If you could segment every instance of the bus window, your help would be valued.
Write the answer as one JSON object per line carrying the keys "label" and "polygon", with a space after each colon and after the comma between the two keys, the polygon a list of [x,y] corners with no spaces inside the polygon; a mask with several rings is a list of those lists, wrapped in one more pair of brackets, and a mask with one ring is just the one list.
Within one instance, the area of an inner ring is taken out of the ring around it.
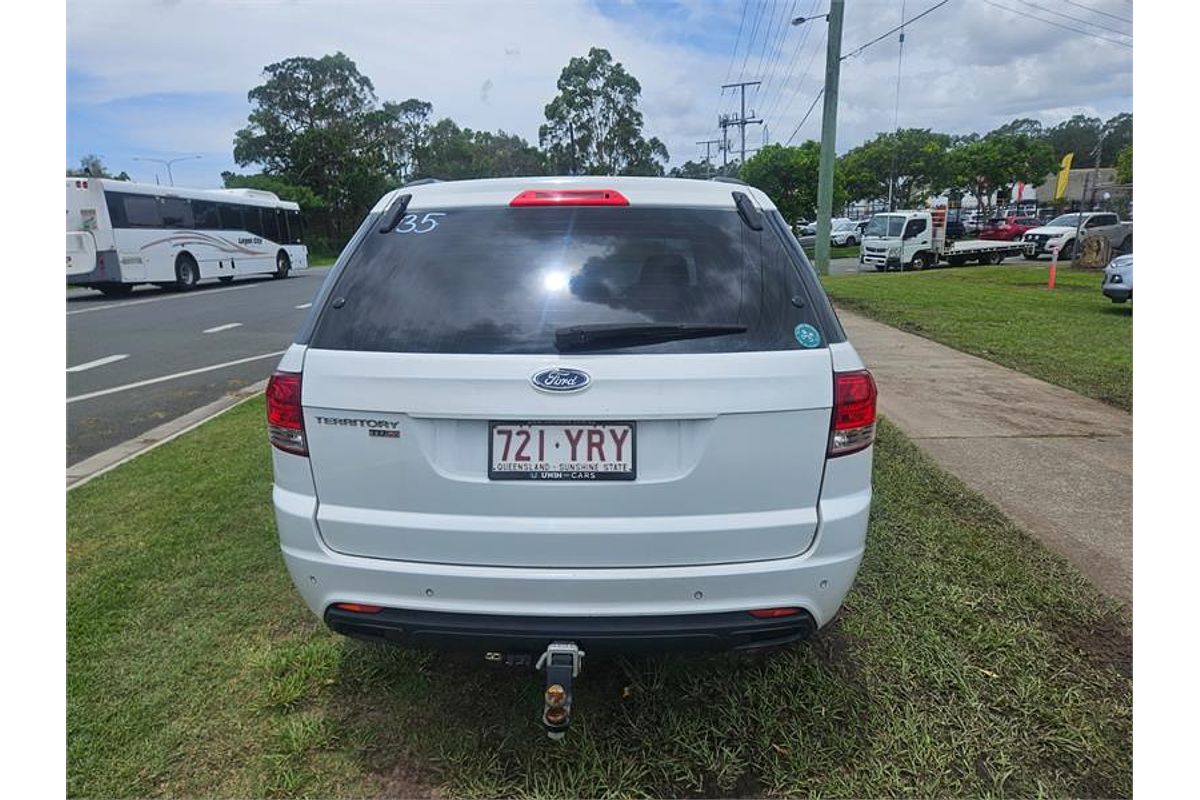
{"label": "bus window", "polygon": [[241,207],[230,204],[219,204],[220,228],[226,230],[241,230],[245,228]]}
{"label": "bus window", "polygon": [[296,211],[287,211],[289,235],[289,243],[294,244],[302,243],[303,239],[303,221],[300,214]]}
{"label": "bus window", "polygon": [[256,236],[260,237],[264,236],[261,215],[261,208],[253,206],[244,206],[243,210],[246,223],[246,229]]}
{"label": "bus window", "polygon": [[173,198],[169,197],[162,199],[161,207],[162,223],[164,227],[173,228],[194,228],[194,220],[191,206],[188,200],[181,198]]}
{"label": "bus window", "polygon": [[106,192],[105,197],[110,219],[111,226],[114,228],[124,228],[128,226],[125,214],[123,199],[125,195],[112,192]]}
{"label": "bus window", "polygon": [[281,242],[278,220],[279,214],[277,209],[263,209],[262,214],[263,222],[264,238],[275,243]]}
{"label": "bus window", "polygon": [[191,203],[196,229],[221,229],[221,224],[217,204],[211,201],[197,200],[192,200]]}
{"label": "bus window", "polygon": [[125,194],[123,199],[125,221],[128,227],[156,228],[162,227],[158,201],[155,197],[145,195]]}

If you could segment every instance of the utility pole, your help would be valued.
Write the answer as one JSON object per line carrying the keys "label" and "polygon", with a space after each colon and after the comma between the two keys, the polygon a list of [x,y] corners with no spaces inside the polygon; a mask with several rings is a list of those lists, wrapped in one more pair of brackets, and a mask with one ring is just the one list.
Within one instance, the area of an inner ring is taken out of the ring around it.
{"label": "utility pole", "polygon": [[829,244],[833,226],[833,162],[837,145],[837,123],[838,79],[841,73],[842,59],[842,20],[846,12],[845,0],[829,0],[829,39],[825,47],[825,106],[821,115],[821,163],[817,181],[817,271],[824,275],[829,275]]}
{"label": "utility pole", "polygon": [[697,142],[698,145],[705,145],[705,154],[704,161],[708,168],[708,177],[712,177],[711,149],[711,145],[715,144],[720,145],[723,141],[719,139],[712,140],[706,140]]}
{"label": "utility pole", "polygon": [[745,139],[745,127],[749,124],[762,124],[763,120],[753,116],[753,110],[749,119],[746,115],[745,90],[747,86],[761,85],[761,81],[750,81],[722,85],[722,90],[729,88],[741,88],[741,111],[739,116],[723,115],[719,123],[724,129],[731,125],[740,127],[741,145],[741,164],[745,163],[746,146]]}

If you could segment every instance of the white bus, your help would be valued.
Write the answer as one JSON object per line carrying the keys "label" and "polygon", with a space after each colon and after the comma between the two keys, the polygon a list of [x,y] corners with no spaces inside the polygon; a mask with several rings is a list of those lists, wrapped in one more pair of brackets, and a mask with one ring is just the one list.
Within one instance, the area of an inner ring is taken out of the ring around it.
{"label": "white bus", "polygon": [[66,268],[68,285],[88,285],[110,295],[128,294],[136,284],[148,283],[185,290],[210,277],[228,283],[238,276],[270,274],[283,279],[293,269],[308,268],[307,249],[303,243],[303,224],[297,203],[282,201],[272,192],[249,189],[198,190],[93,178],[66,178],[67,236]]}

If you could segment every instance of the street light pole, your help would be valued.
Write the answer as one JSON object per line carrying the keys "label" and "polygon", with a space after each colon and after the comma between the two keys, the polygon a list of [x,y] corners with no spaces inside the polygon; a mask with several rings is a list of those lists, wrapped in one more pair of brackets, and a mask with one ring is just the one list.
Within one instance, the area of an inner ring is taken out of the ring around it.
{"label": "street light pole", "polygon": [[828,275],[831,249],[831,227],[836,139],[836,122],[844,8],[844,0],[831,0],[828,22],[827,54],[818,185],[818,206],[815,252],[817,271]]}
{"label": "street light pole", "polygon": [[133,157],[133,160],[153,162],[165,165],[168,172],[169,181],[171,186],[173,186],[173,175],[171,169],[171,164],[184,160],[199,159],[203,157],[200,155],[190,155],[169,159],[162,159],[147,157]]}

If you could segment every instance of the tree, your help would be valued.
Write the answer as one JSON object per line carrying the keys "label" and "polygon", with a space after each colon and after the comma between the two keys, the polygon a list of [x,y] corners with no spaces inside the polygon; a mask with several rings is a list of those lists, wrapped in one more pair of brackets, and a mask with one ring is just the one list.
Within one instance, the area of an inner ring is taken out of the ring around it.
{"label": "tree", "polygon": [[1118,154],[1116,162],[1117,175],[1116,179],[1118,184],[1131,184],[1133,181],[1133,148],[1132,144],[1127,144]]}
{"label": "tree", "polygon": [[555,171],[572,174],[631,175],[663,175],[663,163],[670,159],[665,146],[656,138],[645,139],[642,134],[643,118],[637,107],[641,90],[639,82],[618,63],[614,63],[608,50],[592,47],[586,58],[574,57],[562,71],[557,83],[558,94],[544,109],[546,121],[539,129],[539,142]]}
{"label": "tree", "polygon": [[80,158],[80,165],[78,169],[67,169],[66,177],[85,177],[108,178],[125,181],[131,181],[130,177],[124,170],[115,176],[110,174],[104,165],[100,156],[93,154],[86,154]]}
{"label": "tree", "polygon": [[[819,142],[809,140],[796,148],[775,144],[763,147],[741,166],[740,178],[770,196],[789,225],[802,218],[811,219],[816,215],[820,149]],[[835,174],[834,191],[834,208],[840,207],[846,203],[846,193],[839,176]]]}
{"label": "tree", "polygon": [[374,202],[405,170],[408,162],[398,160],[410,144],[412,129],[404,127],[419,116],[421,100],[379,107],[371,81],[360,73],[352,60],[340,52],[319,58],[297,57],[268,65],[264,70],[266,81],[249,92],[251,107],[247,126],[235,133],[234,158],[240,167],[258,163],[264,174],[281,179],[286,184],[306,187],[324,202],[322,218],[327,234],[336,239],[344,237]]}
{"label": "tree", "polygon": [[837,172],[841,172],[848,197],[853,200],[880,200],[889,197],[889,181],[894,208],[914,208],[946,185],[946,152],[951,143],[951,136],[924,129],[911,128],[879,134],[875,138],[847,152],[841,159]]}
{"label": "tree", "polygon": [[495,133],[461,128],[447,117],[431,125],[418,153],[419,169],[413,177],[436,177],[447,180],[478,178],[523,176],[545,174],[545,162],[541,153],[520,137],[500,131]]}
{"label": "tree", "polygon": [[948,152],[946,177],[941,188],[956,189],[974,196],[980,208],[990,208],[992,195],[1005,196],[1016,182],[1036,184],[1055,168],[1055,156],[1047,139],[1021,134],[994,131],[981,138],[962,139]]}

